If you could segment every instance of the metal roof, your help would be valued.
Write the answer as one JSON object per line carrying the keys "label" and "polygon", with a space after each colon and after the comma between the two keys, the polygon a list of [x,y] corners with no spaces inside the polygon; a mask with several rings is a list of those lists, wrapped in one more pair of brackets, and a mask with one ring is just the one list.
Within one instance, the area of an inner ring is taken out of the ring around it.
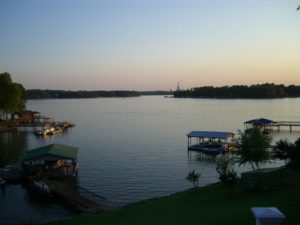
{"label": "metal roof", "polygon": [[225,139],[230,138],[228,137],[235,135],[231,132],[227,132],[211,131],[192,131],[186,135],[189,137],[193,137],[206,138],[212,138]]}
{"label": "metal roof", "polygon": [[261,118],[257,119],[253,119],[245,122],[243,123],[248,124],[263,125],[268,125],[273,123],[274,121],[264,118]]}
{"label": "metal roof", "polygon": [[49,145],[34,149],[27,152],[24,158],[24,161],[33,160],[47,160],[72,159],[77,159],[77,156],[78,148],[57,144],[52,144],[50,145]]}

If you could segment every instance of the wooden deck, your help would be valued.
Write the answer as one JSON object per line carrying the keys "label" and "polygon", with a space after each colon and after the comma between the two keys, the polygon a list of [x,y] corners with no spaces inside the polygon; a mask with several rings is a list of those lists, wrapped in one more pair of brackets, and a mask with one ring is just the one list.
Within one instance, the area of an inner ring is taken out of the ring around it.
{"label": "wooden deck", "polygon": [[56,195],[75,207],[79,210],[84,212],[93,213],[100,211],[111,211],[117,209],[117,207],[110,206],[106,198],[96,194],[81,187],[76,186],[72,181],[64,180],[63,181],[57,180],[53,180],[43,179],[42,181],[49,187],[50,193]]}

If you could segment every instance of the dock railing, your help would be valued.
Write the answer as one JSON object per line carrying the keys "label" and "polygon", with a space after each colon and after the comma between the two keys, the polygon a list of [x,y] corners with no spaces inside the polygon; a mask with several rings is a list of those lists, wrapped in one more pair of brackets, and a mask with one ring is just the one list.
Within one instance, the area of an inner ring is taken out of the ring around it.
{"label": "dock railing", "polygon": [[78,187],[79,194],[86,199],[96,204],[101,207],[102,206],[108,206],[108,202],[107,198],[106,198],[95,193],[84,188],[80,187]]}

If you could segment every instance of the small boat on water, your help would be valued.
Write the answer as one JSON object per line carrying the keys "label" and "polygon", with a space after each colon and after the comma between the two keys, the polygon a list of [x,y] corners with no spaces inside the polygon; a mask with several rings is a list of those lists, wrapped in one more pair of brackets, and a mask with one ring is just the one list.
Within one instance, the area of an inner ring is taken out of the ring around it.
{"label": "small boat on water", "polygon": [[41,136],[49,135],[51,131],[51,128],[47,127],[44,127],[40,129],[37,129],[35,132],[36,135]]}
{"label": "small boat on water", "polygon": [[36,180],[33,180],[32,185],[34,189],[42,193],[44,193],[49,194],[50,192],[49,188],[44,182]]}
{"label": "small boat on water", "polygon": [[60,122],[56,123],[52,123],[54,124],[51,126],[47,126],[36,130],[34,133],[38,136],[54,135],[55,134],[60,133],[68,129],[69,128],[74,127],[75,125],[69,122]]}
{"label": "small boat on water", "polygon": [[36,130],[35,133],[36,135],[40,136],[53,135],[64,131],[59,127],[44,127],[44,128]]}

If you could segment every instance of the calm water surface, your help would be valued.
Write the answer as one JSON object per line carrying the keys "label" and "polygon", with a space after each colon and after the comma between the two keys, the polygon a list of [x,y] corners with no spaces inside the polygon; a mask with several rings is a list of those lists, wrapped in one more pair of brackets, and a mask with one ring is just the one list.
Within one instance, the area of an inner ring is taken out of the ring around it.
{"label": "calm water surface", "polygon": [[[218,181],[215,164],[211,161],[197,161],[197,154],[188,154],[186,149],[187,145],[186,134],[192,130],[207,130],[230,131],[237,133],[238,129],[243,130],[243,122],[250,119],[263,117],[275,120],[293,120],[300,121],[300,99],[248,100],[180,99],[149,96],[136,98],[108,98],[86,99],[56,100],[32,100],[27,102],[27,109],[38,111],[45,115],[60,121],[71,121],[77,125],[67,133],[45,138],[36,137],[32,132],[21,131],[16,134],[1,134],[2,141],[1,160],[8,164],[18,163],[24,151],[52,143],[58,143],[78,147],[79,171],[78,181],[81,186],[106,197],[113,202],[120,204],[124,204],[154,197],[162,196],[187,189],[191,186],[184,178],[191,169],[202,173],[200,184],[204,185]],[[4,224],[20,224],[28,221],[33,222],[44,221],[72,215],[73,212],[54,202],[39,202],[29,195],[27,190],[19,185],[7,185],[5,189],[0,196],[0,221],[8,221]],[[283,132],[273,134],[274,141],[284,137],[292,141],[300,136],[300,131],[291,133],[287,130]],[[242,168],[236,167],[240,171],[248,170],[247,166]],[[13,150],[18,153],[12,155],[8,153]],[[279,162],[267,166],[279,166]],[[20,216],[18,220],[13,219],[16,215]]]}

